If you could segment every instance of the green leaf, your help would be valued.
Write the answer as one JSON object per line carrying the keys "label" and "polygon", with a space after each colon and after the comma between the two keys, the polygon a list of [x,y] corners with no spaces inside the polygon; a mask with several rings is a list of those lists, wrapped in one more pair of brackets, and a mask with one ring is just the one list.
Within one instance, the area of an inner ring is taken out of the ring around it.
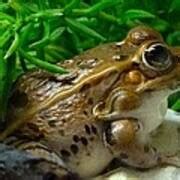
{"label": "green leaf", "polygon": [[19,45],[19,36],[17,32],[16,31],[14,38],[14,39],[11,45],[7,51],[4,57],[5,61],[7,59],[15,52]]}
{"label": "green leaf", "polygon": [[172,109],[175,111],[180,112],[180,96],[179,99],[173,104]]}
{"label": "green leaf", "polygon": [[179,101],[180,97],[180,91],[178,91],[172,94],[168,97],[168,106],[169,108],[173,108],[174,106],[174,108],[178,106],[175,105],[176,101]]}
{"label": "green leaf", "polygon": [[180,1],[178,0],[173,0],[171,4],[169,9],[169,13],[170,13],[174,11],[180,11]]}
{"label": "green leaf", "polygon": [[59,27],[55,29],[50,35],[50,39],[51,41],[55,41],[62,35],[65,30],[65,27]]}
{"label": "green leaf", "polygon": [[94,30],[88,27],[81,23],[79,23],[79,22],[69,18],[65,18],[66,21],[69,27],[75,31],[79,33],[83,33],[87,36],[88,36],[98,39],[102,41],[105,41],[106,40],[105,37],[104,37],[98,33]]}
{"label": "green leaf", "polygon": [[167,41],[168,43],[172,45],[175,44],[180,44],[180,31],[176,31],[172,33],[168,36]]}
{"label": "green leaf", "polygon": [[129,10],[128,10],[124,13],[122,18],[123,18],[125,22],[129,20],[142,19],[144,19],[148,18],[152,19],[156,17],[155,15],[143,10],[139,9],[131,9]]}
{"label": "green leaf", "polygon": [[35,48],[40,49],[38,48],[43,48],[47,45],[48,45],[50,38],[49,40],[50,32],[50,26],[48,22],[49,21],[44,21],[43,24],[44,34],[43,38],[29,45],[29,48]]}
{"label": "green leaf", "polygon": [[6,11],[9,7],[8,3],[6,3],[0,2],[0,12]]}
{"label": "green leaf", "polygon": [[15,18],[5,13],[1,12],[0,13],[0,20],[4,20],[5,19],[12,23],[16,22],[15,21]]}
{"label": "green leaf", "polygon": [[160,32],[164,32],[168,30],[169,27],[170,29],[170,25],[168,21],[158,18],[154,19],[153,20],[150,24],[150,25],[158,31]]}
{"label": "green leaf", "polygon": [[0,48],[3,48],[5,45],[10,39],[12,35],[12,31],[9,29],[5,31],[0,37]]}
{"label": "green leaf", "polygon": [[37,18],[40,18],[47,19],[45,18],[49,19],[47,18],[58,17],[63,16],[63,10],[61,9],[49,9],[51,10],[47,10],[41,11],[37,13],[31,15],[26,18],[25,21],[28,22]]}
{"label": "green leaf", "polygon": [[37,58],[32,56],[23,50],[21,48],[20,51],[21,54],[26,60],[35,65],[38,66],[38,67],[53,73],[58,73],[62,74],[67,73],[69,72],[63,68],[60,67],[56,65],[51,64],[47,62],[41,60]]}
{"label": "green leaf", "polygon": [[75,8],[80,4],[80,0],[71,0],[71,2],[64,7],[64,13],[67,14],[71,12],[73,8]]}
{"label": "green leaf", "polygon": [[12,84],[15,71],[15,60],[14,56],[12,56],[5,61],[2,56],[2,51],[0,51],[0,84],[1,85],[0,88],[0,122],[3,123],[5,122],[5,118],[6,114],[8,101],[11,87],[12,87]]}
{"label": "green leaf", "polygon": [[112,0],[114,1],[110,0],[103,0],[105,1],[101,1],[90,7],[86,9],[74,9],[73,12],[75,15],[84,15],[86,16],[93,15],[101,11],[106,8],[110,8],[110,7],[118,4],[122,2],[122,0]]}

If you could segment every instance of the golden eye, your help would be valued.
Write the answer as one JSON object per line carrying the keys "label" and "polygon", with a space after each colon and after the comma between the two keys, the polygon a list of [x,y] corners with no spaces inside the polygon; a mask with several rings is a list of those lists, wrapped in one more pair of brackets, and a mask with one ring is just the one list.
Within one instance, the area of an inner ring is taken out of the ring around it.
{"label": "golden eye", "polygon": [[147,67],[155,71],[164,71],[171,67],[172,63],[172,57],[170,52],[166,47],[166,46],[160,43],[156,43],[151,45],[143,52],[142,57],[142,61],[146,67]]}

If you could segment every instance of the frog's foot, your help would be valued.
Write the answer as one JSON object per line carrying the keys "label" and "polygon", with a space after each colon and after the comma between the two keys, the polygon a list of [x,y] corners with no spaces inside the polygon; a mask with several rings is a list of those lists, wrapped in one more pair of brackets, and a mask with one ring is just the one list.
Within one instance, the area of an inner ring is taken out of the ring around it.
{"label": "frog's foot", "polygon": [[170,165],[178,167],[180,167],[180,158],[176,155],[169,155],[163,154],[159,152],[153,147],[147,145],[139,144],[135,142],[135,143],[127,145],[129,146],[124,147],[124,150],[122,147],[122,152],[120,152],[119,157],[120,160],[126,164],[132,167],[140,169],[148,169],[157,166],[166,165]]}
{"label": "frog's foot", "polygon": [[180,167],[180,157],[178,155],[174,154],[175,155],[160,155],[158,158],[158,163],[161,165],[170,165],[178,167]]}
{"label": "frog's foot", "polygon": [[44,179],[49,179],[57,177],[57,179],[63,179],[74,180],[78,179],[78,176],[74,173],[73,173],[67,168],[65,163],[64,162],[61,158],[61,157],[51,150],[46,146],[42,144],[37,142],[30,141],[21,144],[17,146],[18,149],[26,152],[39,159],[41,159],[40,163],[38,164],[38,168],[40,168],[43,172],[47,172],[45,175]]}

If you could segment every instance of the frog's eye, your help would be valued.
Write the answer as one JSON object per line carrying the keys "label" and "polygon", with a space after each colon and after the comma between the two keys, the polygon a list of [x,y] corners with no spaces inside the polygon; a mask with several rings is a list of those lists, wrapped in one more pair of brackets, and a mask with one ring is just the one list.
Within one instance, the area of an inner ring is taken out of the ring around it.
{"label": "frog's eye", "polygon": [[158,71],[163,71],[168,69],[172,64],[172,59],[170,51],[166,48],[166,46],[160,43],[157,43],[150,46],[143,52],[142,56],[142,60],[146,67],[147,67],[153,70]]}

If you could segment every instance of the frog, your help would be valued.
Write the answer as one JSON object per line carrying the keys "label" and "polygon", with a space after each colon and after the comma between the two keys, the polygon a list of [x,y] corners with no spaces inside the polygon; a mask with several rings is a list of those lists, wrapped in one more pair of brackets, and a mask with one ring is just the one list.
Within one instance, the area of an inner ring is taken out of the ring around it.
{"label": "frog", "polygon": [[31,154],[35,157],[41,158],[49,165],[41,167],[54,173],[61,179],[86,179],[91,178],[99,174],[111,163],[113,159],[118,159],[127,166],[134,168],[147,169],[160,165],[168,164],[176,166],[180,166],[180,161],[175,154],[170,155],[161,153],[156,148],[151,145],[151,135],[163,122],[164,109],[167,105],[167,98],[180,84],[180,47],[171,47],[166,44],[159,32],[147,26],[138,26],[129,31],[125,39],[119,42],[113,42],[99,45],[63,62],[56,64],[66,69],[70,72],[63,75],[55,74],[42,70],[37,69],[26,73],[20,77],[14,85],[8,106],[7,121],[7,127],[0,134],[0,140],[8,145]]}

